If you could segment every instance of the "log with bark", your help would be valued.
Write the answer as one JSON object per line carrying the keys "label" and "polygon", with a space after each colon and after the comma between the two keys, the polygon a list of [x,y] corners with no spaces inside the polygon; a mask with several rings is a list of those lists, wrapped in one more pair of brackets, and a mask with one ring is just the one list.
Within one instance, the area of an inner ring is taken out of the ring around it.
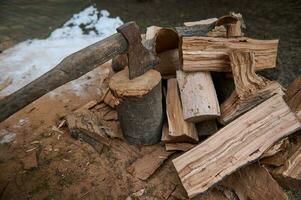
{"label": "log with bark", "polygon": [[181,60],[180,61],[181,67],[183,71],[218,71],[220,72],[231,71],[231,68],[229,54],[234,50],[239,50],[246,49],[254,52],[255,56],[255,70],[258,70],[270,68],[274,68],[276,65],[276,61],[278,44],[278,40],[261,40],[253,39],[245,37],[231,38],[219,38],[211,37],[196,36],[192,37],[181,37],[180,53],[183,55],[180,55]]}
{"label": "log with bark", "polygon": [[161,137],[161,132],[163,120],[162,95],[161,86],[161,77],[160,73],[154,70],[150,70],[140,76],[130,80],[128,74],[128,70],[127,68],[113,75],[109,84],[110,89],[115,97],[120,102],[117,106],[118,115],[125,139],[130,143],[137,144],[154,144],[160,141]]}
{"label": "log with bark", "polygon": [[182,104],[184,120],[194,123],[206,120],[217,118],[220,114],[220,109],[219,104],[213,82],[211,76],[210,72],[198,72],[186,73],[178,69],[177,74],[177,79],[181,96],[181,100]]}
{"label": "log with bark", "polygon": [[215,134],[191,150],[179,157],[173,160],[174,165],[182,182],[183,185],[187,192],[189,197],[193,197],[208,190],[212,186],[220,181],[225,177],[245,165],[258,159],[263,153],[267,149],[280,139],[291,134],[301,128],[301,124],[280,95],[275,95],[235,120],[220,130]]}
{"label": "log with bark", "polygon": [[235,85],[235,90],[228,99],[221,104],[221,115],[219,120],[222,124],[226,124],[230,122],[239,116],[268,98],[275,94],[283,95],[282,87],[278,82],[274,81],[270,81],[259,75],[255,74],[255,67],[256,57],[253,52],[236,50],[230,53],[231,67]]}

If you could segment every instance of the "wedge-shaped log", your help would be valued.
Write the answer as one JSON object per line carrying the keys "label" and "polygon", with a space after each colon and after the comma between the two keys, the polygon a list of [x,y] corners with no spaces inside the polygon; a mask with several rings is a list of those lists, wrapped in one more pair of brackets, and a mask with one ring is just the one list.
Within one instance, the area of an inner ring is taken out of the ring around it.
{"label": "wedge-shaped log", "polygon": [[255,70],[259,70],[269,68],[274,68],[276,65],[276,61],[278,44],[278,40],[258,40],[245,37],[233,38],[220,38],[208,37],[197,36],[193,37],[181,37],[180,53],[182,53],[182,60],[180,60],[181,66],[183,71],[218,71],[222,72],[227,71],[231,71],[229,55],[233,50],[242,49],[247,49],[254,52],[255,56]]}
{"label": "wedge-shaped log", "polygon": [[188,73],[178,70],[177,73],[177,79],[180,91],[183,110],[183,116],[186,121],[194,122],[198,122],[206,120],[211,119],[217,118],[220,114],[220,109],[219,104],[213,82],[211,76],[210,72],[194,72]]}
{"label": "wedge-shaped log", "polygon": [[251,199],[258,200],[266,200],[270,199],[277,200],[286,200],[288,199],[285,193],[279,185],[264,167],[262,167],[256,163],[254,163],[239,170],[227,177],[221,183],[222,186],[235,192],[236,196],[241,200],[247,200]]}
{"label": "wedge-shaped log", "polygon": [[235,85],[235,90],[227,100],[222,103],[221,108],[221,116],[219,120],[222,124],[226,124],[230,122],[242,114],[260,103],[275,94],[284,94],[282,88],[280,84],[274,81],[270,81],[261,76],[257,75],[254,70],[255,62],[255,56],[253,52],[244,51],[236,50],[230,53],[231,66]]}
{"label": "wedge-shaped log", "polygon": [[169,130],[169,136],[173,138],[174,141],[179,142],[197,142],[198,140],[198,134],[195,125],[192,123],[184,120],[180,97],[178,89],[177,80],[174,78],[170,79],[168,79],[166,103],[166,108]]}
{"label": "wedge-shaped log", "polygon": [[208,190],[212,186],[220,181],[225,177],[245,165],[257,159],[274,143],[280,139],[292,133],[301,128],[301,124],[284,101],[280,95],[275,95],[243,115],[219,131],[199,145],[181,156],[173,160],[174,165],[182,182],[183,185],[187,192],[189,197],[193,197]]}

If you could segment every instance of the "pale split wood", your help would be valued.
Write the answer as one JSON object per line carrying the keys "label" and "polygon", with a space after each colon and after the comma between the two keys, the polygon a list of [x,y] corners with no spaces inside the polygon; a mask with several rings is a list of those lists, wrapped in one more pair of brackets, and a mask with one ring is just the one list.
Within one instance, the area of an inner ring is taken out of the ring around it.
{"label": "pale split wood", "polygon": [[242,114],[260,103],[275,94],[283,95],[282,86],[278,83],[274,81],[270,81],[256,74],[254,69],[255,61],[255,57],[254,52],[244,51],[239,50],[235,50],[230,53],[230,57],[231,65],[235,86],[235,90],[228,99],[224,101],[221,105],[221,115],[219,120],[222,124],[226,124],[230,122]]}
{"label": "pale split wood", "polygon": [[255,70],[259,70],[269,68],[274,68],[276,65],[276,61],[278,44],[278,40],[261,40],[253,39],[245,37],[231,38],[219,38],[211,37],[196,36],[192,37],[181,37],[181,44],[182,60],[180,60],[181,67],[183,71],[218,71],[222,72],[227,71],[231,71],[231,68],[229,54],[234,50],[238,49],[243,50],[247,49],[254,52],[255,58]]}
{"label": "pale split wood", "polygon": [[140,97],[145,95],[149,93],[153,88],[159,84],[161,80],[161,76],[160,73],[155,70],[150,70],[148,71],[144,74],[140,76],[130,80],[128,74],[128,70],[126,67],[125,69],[113,75],[109,83],[110,90],[111,90],[114,96],[118,98],[129,97]]}
{"label": "pale split wood", "polygon": [[177,79],[173,78],[172,79],[168,79],[167,88],[166,107],[167,117],[169,129],[169,135],[179,142],[197,142],[198,140],[198,136],[196,128],[194,124],[190,122],[188,122],[184,120],[183,111],[181,104],[180,95],[178,89]]}
{"label": "pale split wood", "polygon": [[177,171],[183,185],[187,192],[189,197],[193,197],[208,190],[212,186],[223,179],[226,176],[232,173],[243,166],[257,159],[273,144],[280,139],[291,134],[301,128],[301,124],[296,117],[291,111],[280,95],[275,95],[246,113],[223,128],[199,145],[181,156],[173,160],[174,165]]}
{"label": "pale split wood", "polygon": [[210,72],[192,72],[188,73],[178,70],[177,73],[177,79],[181,96],[181,100],[182,104],[184,120],[195,123],[206,120],[211,119],[217,118],[220,114],[220,109],[219,104],[214,86]]}

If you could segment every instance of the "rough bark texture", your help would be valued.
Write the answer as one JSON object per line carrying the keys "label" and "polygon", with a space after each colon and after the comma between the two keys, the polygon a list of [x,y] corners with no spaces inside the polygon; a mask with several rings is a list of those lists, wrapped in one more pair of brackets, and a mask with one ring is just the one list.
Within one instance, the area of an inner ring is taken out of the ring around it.
{"label": "rough bark texture", "polygon": [[255,61],[255,56],[252,52],[236,50],[230,53],[230,57],[231,65],[235,86],[235,90],[227,100],[221,104],[221,112],[220,123],[226,124],[230,122],[236,118],[250,109],[254,107],[268,98],[275,94],[283,94],[282,88],[280,84],[274,81],[270,81],[256,74],[254,69]]}
{"label": "rough bark texture", "polygon": [[118,54],[125,52],[128,46],[126,40],[121,34],[117,33],[105,39],[87,47],[67,57],[55,67],[48,72],[32,82],[20,89],[14,93],[6,97],[0,101],[0,122],[4,120],[16,112],[37,99],[42,96],[64,84],[69,82],[78,78],[102,64],[108,61]]}
{"label": "rough bark texture", "polygon": [[154,70],[150,70],[143,75],[130,80],[128,76],[127,69],[119,72],[112,77],[110,81],[109,86],[115,97],[119,99],[119,103],[117,107],[118,116],[123,132],[124,137],[129,143],[136,144],[154,144],[160,141],[163,119],[162,97],[161,84],[161,78],[160,73]]}
{"label": "rough bark texture", "polygon": [[280,139],[292,133],[301,128],[301,124],[296,117],[291,111],[280,95],[275,95],[220,130],[215,134],[196,147],[177,158],[173,160],[175,166],[183,185],[187,192],[189,197],[193,197],[205,191],[228,175],[245,165],[257,159],[273,144]]}
{"label": "rough bark texture", "polygon": [[274,68],[276,65],[276,61],[278,44],[278,40],[261,40],[251,39],[246,37],[232,38],[221,38],[209,37],[196,36],[192,37],[181,37],[181,46],[180,52],[182,52],[182,60],[180,61],[181,65],[183,71],[231,71],[229,55],[233,50],[241,49],[247,49],[254,52],[255,56],[255,70],[259,70],[269,68]]}
{"label": "rough bark texture", "polygon": [[213,82],[211,76],[210,72],[194,72],[186,73],[178,69],[177,74],[177,79],[181,96],[181,100],[182,104],[184,120],[196,123],[205,120],[217,118],[220,114],[220,109],[219,104]]}
{"label": "rough bark texture", "polygon": [[197,142],[198,140],[198,136],[196,128],[194,124],[190,122],[185,121],[183,116],[183,112],[181,104],[180,95],[178,89],[178,87],[177,80],[173,78],[168,80],[167,90],[166,105],[166,109],[168,122],[169,130],[169,136],[170,136],[175,140],[179,142]]}

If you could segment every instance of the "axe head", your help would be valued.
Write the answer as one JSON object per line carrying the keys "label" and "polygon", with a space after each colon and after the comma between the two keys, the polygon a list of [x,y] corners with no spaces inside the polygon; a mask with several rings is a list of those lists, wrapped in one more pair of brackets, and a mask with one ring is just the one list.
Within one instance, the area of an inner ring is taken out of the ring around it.
{"label": "axe head", "polygon": [[143,74],[152,68],[159,63],[159,59],[154,55],[154,53],[148,50],[143,46],[141,37],[138,25],[134,22],[129,22],[117,28],[117,31],[123,35],[127,41],[128,45],[127,54],[128,58],[129,78],[132,79]]}

